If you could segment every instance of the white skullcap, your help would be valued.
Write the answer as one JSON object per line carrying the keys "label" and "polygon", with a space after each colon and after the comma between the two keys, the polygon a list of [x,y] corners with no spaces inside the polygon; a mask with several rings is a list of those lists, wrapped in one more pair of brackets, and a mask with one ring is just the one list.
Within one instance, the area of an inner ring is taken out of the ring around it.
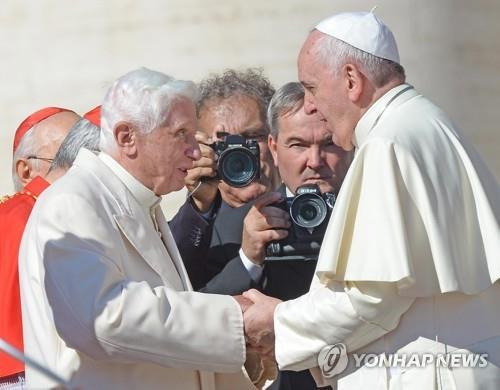
{"label": "white skullcap", "polygon": [[397,45],[394,36],[390,30],[373,12],[347,12],[334,15],[320,22],[315,28],[317,30],[332,37],[336,38],[350,45],[375,56],[393,61],[399,64],[400,60]]}

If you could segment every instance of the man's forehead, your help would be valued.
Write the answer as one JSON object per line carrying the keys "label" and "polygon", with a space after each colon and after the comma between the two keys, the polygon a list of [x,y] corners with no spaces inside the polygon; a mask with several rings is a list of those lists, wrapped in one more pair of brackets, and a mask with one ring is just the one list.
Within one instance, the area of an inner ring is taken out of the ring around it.
{"label": "man's forehead", "polygon": [[230,115],[244,111],[244,112],[253,111],[258,111],[259,107],[259,104],[255,98],[249,96],[238,94],[237,94],[224,98],[213,98],[211,99],[203,105],[203,108],[200,113],[202,115],[210,113],[219,117],[221,116]]}
{"label": "man's forehead", "polygon": [[197,127],[197,121],[195,116],[182,114],[177,116],[172,116],[169,121],[166,122],[165,125],[167,127],[167,131],[172,134],[176,133],[180,129],[184,129],[196,131]]}
{"label": "man's forehead", "polygon": [[[314,76],[315,70],[318,66],[319,62],[318,53],[318,49],[316,44],[322,33],[317,31],[313,31],[308,37],[303,46],[299,54],[298,59],[298,63],[299,79],[301,76],[305,77],[309,77]],[[301,83],[304,80],[300,79]]]}
{"label": "man's forehead", "polygon": [[304,87],[306,87],[310,84],[314,83],[317,79],[315,71],[316,67],[313,62],[308,59],[305,60],[300,62],[299,61],[298,72],[298,76],[299,80]]}
{"label": "man's forehead", "polygon": [[310,114],[306,114],[302,108],[292,114],[284,117],[280,117],[280,129],[279,133],[284,135],[285,138],[299,137],[305,139],[310,139],[314,138],[321,139],[330,139],[330,134],[327,130],[325,122],[321,121],[319,117],[316,113]]}
{"label": "man's forehead", "polygon": [[[222,100],[218,99],[214,101],[206,103],[200,112],[200,122],[201,126],[222,127],[216,131],[223,131],[234,134],[236,133],[240,134],[247,131],[256,131],[264,127],[258,105],[255,99],[248,97],[234,96]],[[206,131],[210,129],[203,129]]]}
{"label": "man's forehead", "polygon": [[169,110],[165,121],[166,123],[174,121],[174,122],[183,121],[196,121],[196,111],[195,104],[191,100],[187,99],[181,99],[183,100],[178,100],[173,103]]}

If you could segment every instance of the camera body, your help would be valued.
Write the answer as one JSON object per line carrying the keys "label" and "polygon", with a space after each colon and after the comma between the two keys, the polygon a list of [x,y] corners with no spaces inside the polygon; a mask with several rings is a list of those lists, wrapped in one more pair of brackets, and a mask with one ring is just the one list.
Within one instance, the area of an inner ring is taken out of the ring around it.
{"label": "camera body", "polygon": [[260,178],[260,150],[257,140],[247,139],[239,135],[228,134],[222,139],[211,144],[210,146],[214,151],[217,156],[217,178],[222,180],[232,187],[245,187],[255,180]]}
{"label": "camera body", "polygon": [[335,193],[326,193],[322,194],[318,186],[314,185],[305,185],[298,187],[294,197],[288,197],[281,202],[274,205],[288,212],[292,221],[288,236],[284,240],[270,242],[266,249],[266,261],[293,260],[317,260],[321,245],[336,198]]}

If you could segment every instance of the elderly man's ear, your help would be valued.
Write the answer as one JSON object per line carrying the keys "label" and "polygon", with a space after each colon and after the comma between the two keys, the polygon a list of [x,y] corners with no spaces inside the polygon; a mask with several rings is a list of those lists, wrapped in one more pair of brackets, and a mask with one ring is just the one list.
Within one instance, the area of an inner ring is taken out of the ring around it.
{"label": "elderly man's ear", "polygon": [[16,173],[23,187],[29,183],[33,178],[34,174],[33,175],[33,170],[31,166],[31,164],[28,159],[22,158],[21,158],[16,161],[15,165]]}
{"label": "elderly man's ear", "polygon": [[344,77],[347,93],[349,98],[352,102],[356,102],[360,99],[363,89],[365,82],[365,77],[360,71],[356,65],[351,64],[347,64],[343,66],[342,70]]}
{"label": "elderly man's ear", "polygon": [[120,122],[115,125],[114,131],[114,135],[118,148],[125,154],[129,156],[134,156],[137,152],[137,136],[135,128],[131,124],[127,122]]}

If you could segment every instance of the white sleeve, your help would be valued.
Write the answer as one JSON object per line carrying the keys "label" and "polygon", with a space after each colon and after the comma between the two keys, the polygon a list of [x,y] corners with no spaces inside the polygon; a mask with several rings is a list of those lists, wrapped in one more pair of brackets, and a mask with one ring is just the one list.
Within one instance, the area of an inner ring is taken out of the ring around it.
{"label": "white sleeve", "polygon": [[262,275],[264,267],[263,265],[259,265],[251,261],[245,254],[241,248],[240,248],[239,252],[239,256],[245,268],[254,282],[258,283]]}
{"label": "white sleeve", "polygon": [[[230,296],[206,294],[190,291],[177,291],[166,285],[149,283],[124,272],[119,253],[127,257],[127,252],[118,252],[120,237],[108,218],[100,216],[83,198],[71,197],[71,206],[66,204],[65,215],[54,214],[48,210],[43,212],[37,230],[43,237],[43,274],[42,283],[54,323],[60,336],[68,346],[84,353],[97,360],[106,360],[132,363],[145,362],[183,369],[196,369],[220,372],[238,372],[245,359],[245,343],[243,333],[243,320],[241,310],[237,302]],[[73,210],[85,210],[85,222],[78,213]],[[52,200],[59,202],[69,201],[67,196]]]}
{"label": "white sleeve", "polygon": [[317,366],[317,356],[323,347],[340,342],[345,344],[348,352],[354,351],[377,339],[393,329],[398,325],[401,315],[406,312],[415,299],[397,295],[397,288],[393,283],[361,282],[354,283],[350,282],[342,283],[335,282],[326,286],[322,285],[297,299],[279,304],[276,309],[274,319],[276,339],[276,359],[281,370],[303,370]]}

